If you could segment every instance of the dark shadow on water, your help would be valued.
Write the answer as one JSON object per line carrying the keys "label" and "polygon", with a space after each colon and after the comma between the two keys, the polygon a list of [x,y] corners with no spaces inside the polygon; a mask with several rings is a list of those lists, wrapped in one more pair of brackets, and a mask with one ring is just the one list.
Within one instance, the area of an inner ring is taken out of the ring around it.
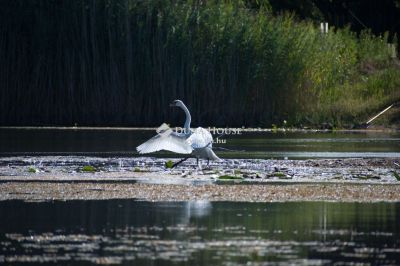
{"label": "dark shadow on water", "polygon": [[[222,144],[215,143],[214,146],[238,151],[215,150],[223,158],[252,158],[263,159],[288,157],[296,159],[309,158],[334,158],[357,157],[400,157],[400,132],[371,132],[361,131],[359,132],[280,132],[276,133],[268,132],[244,132],[240,135],[227,135],[223,137],[226,142]],[[156,134],[153,130],[127,130],[109,129],[105,130],[93,129],[38,129],[32,128],[28,129],[0,128],[0,156],[27,155],[33,156],[46,155],[116,156],[139,156],[134,148]],[[176,157],[176,153],[160,152],[151,155],[163,157]]]}
{"label": "dark shadow on water", "polygon": [[5,201],[0,203],[0,262],[20,262],[24,260],[34,263],[45,262],[60,264],[121,263],[128,265],[211,265],[228,263],[242,264],[248,261],[261,262],[312,263],[318,262],[330,264],[334,262],[349,263],[400,264],[400,203],[339,203],[317,202],[277,203],[243,203],[196,201],[190,202],[149,202],[130,200],[107,200],[105,201],[79,201],[32,203],[17,201]]}

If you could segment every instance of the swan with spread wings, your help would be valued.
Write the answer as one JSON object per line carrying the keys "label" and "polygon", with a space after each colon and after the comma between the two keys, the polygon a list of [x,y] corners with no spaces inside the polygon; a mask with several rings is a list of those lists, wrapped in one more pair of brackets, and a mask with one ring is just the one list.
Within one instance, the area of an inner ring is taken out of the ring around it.
{"label": "swan with spread wings", "polygon": [[[169,105],[172,107],[180,107],[185,113],[186,117],[182,133],[174,132],[168,127],[161,126],[158,131],[158,135],[153,137],[136,148],[140,154],[144,154],[164,150],[182,154],[190,154],[196,157],[198,166],[201,170],[201,167],[199,159],[216,160],[220,160],[220,158],[216,155],[212,149],[213,137],[209,131],[201,127],[199,127],[194,130],[190,129],[191,117],[189,110],[181,100],[175,100]],[[189,158],[189,157],[183,159],[174,165],[175,166]]]}

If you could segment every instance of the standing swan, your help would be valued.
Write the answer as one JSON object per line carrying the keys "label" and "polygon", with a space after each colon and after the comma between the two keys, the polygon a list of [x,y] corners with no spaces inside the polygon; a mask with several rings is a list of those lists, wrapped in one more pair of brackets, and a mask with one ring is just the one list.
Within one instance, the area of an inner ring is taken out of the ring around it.
{"label": "standing swan", "polygon": [[[200,170],[201,168],[199,160],[200,159],[215,160],[221,160],[213,151],[212,146],[213,139],[211,133],[202,127],[198,127],[193,131],[190,129],[191,117],[189,110],[181,100],[175,100],[169,105],[172,107],[179,107],[184,111],[186,116],[183,133],[172,132],[165,134],[162,132],[137,147],[137,151],[141,154],[149,153],[162,150],[166,150],[183,154],[191,154],[195,156],[197,160],[197,164]],[[173,166],[175,166],[189,158],[184,158]]]}

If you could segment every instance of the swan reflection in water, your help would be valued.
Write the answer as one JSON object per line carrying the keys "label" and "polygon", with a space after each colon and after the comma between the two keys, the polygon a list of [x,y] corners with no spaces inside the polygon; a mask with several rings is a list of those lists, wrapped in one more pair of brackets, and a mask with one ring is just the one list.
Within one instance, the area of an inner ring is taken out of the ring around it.
{"label": "swan reflection in water", "polygon": [[212,205],[210,201],[206,200],[199,200],[195,201],[190,201],[186,203],[186,207],[188,219],[193,217],[197,218],[201,218],[207,216],[211,213],[212,207]]}

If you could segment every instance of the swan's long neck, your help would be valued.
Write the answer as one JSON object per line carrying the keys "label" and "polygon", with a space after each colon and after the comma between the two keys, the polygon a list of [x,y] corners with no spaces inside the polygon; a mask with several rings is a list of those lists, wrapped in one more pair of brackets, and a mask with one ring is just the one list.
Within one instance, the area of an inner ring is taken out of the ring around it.
{"label": "swan's long neck", "polygon": [[185,132],[187,135],[190,131],[191,116],[189,111],[187,107],[185,105],[181,106],[181,107],[185,113],[186,117],[185,123],[184,126]]}

